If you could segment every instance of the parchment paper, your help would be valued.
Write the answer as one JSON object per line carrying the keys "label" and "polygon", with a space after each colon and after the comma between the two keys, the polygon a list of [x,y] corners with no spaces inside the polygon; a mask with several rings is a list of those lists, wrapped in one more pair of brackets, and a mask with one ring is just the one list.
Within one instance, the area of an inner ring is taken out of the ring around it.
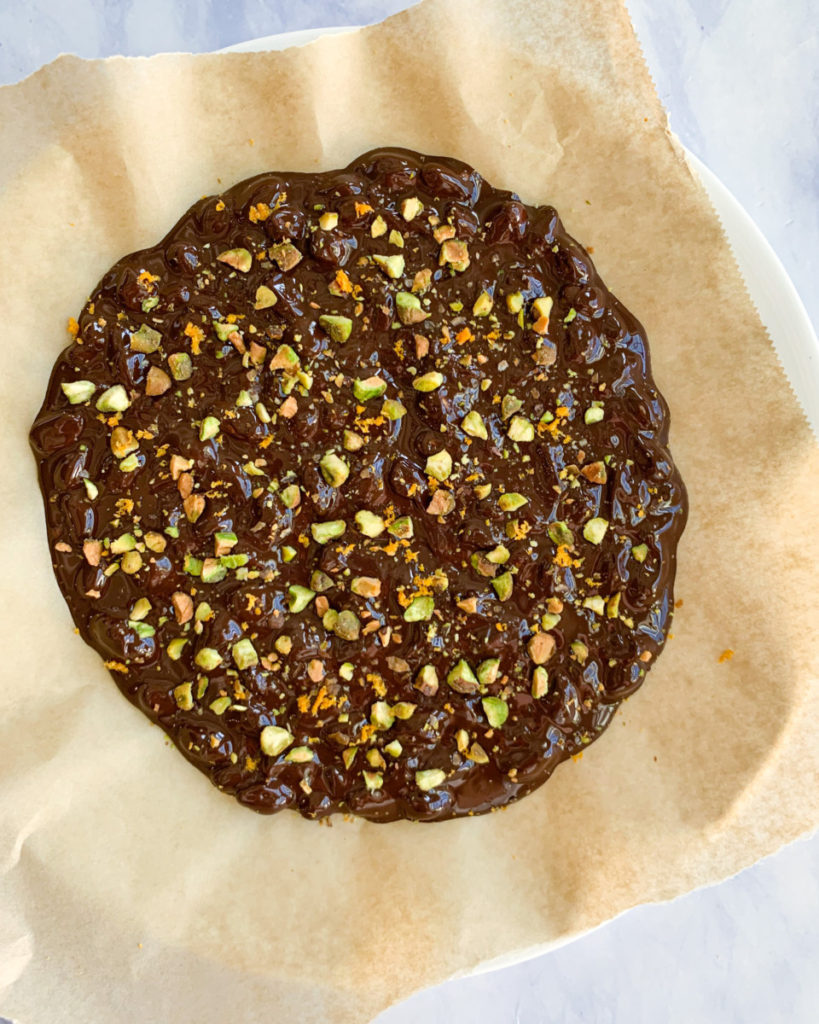
{"label": "parchment paper", "polygon": [[[810,552],[817,536],[819,453],[741,281],[717,219],[674,143],[620,0],[432,0],[381,25],[282,53],[92,61],[64,57],[0,95],[0,239],[3,553],[0,755],[0,1011],[27,1024],[59,1022],[360,1022],[412,991],[483,962],[567,940],[641,901],[661,900],[719,880],[814,827],[819,819],[819,703],[816,682],[818,576]],[[215,791],[116,690],[97,657],[74,633],[50,569],[41,506],[26,437],[66,326],[102,273],[121,255],[159,239],[194,199],[262,170],[334,168],[377,144],[399,144],[469,160],[493,183],[557,206],[570,232],[592,248],[605,281],[648,328],[656,378],[672,409],[672,448],[690,492],[691,517],[680,551],[675,635],[644,687],[579,763],[564,765],[543,789],[501,814],[428,826],[307,823],[294,815],[260,818]]]}

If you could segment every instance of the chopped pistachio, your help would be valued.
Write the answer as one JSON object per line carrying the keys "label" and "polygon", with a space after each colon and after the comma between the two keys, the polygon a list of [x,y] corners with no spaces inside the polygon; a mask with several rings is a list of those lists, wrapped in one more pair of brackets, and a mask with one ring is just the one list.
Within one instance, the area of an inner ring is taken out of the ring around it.
{"label": "chopped pistachio", "polygon": [[425,792],[429,791],[441,785],[446,780],[446,772],[440,769],[427,769],[415,771],[415,781],[418,788]]}
{"label": "chopped pistachio", "polygon": [[507,702],[501,698],[491,696],[487,696],[482,698],[481,702],[487,719],[492,728],[501,728],[508,718],[509,710]]}
{"label": "chopped pistachio", "polygon": [[584,422],[589,425],[602,421],[604,417],[604,411],[601,405],[593,405],[584,412]]}
{"label": "chopped pistachio", "polygon": [[363,446],[365,442],[364,438],[359,434],[354,431],[348,429],[344,429],[343,434],[343,446],[345,450],[352,452],[359,451]]}
{"label": "chopped pistachio", "polygon": [[643,544],[632,547],[631,552],[632,557],[639,563],[645,562],[648,552],[648,548],[646,544]]}
{"label": "chopped pistachio", "polygon": [[413,686],[426,696],[432,696],[437,692],[439,685],[439,678],[436,670],[434,666],[430,664],[426,664],[420,668],[416,675]]}
{"label": "chopped pistachio", "polygon": [[128,551],[123,556],[120,564],[123,572],[130,575],[136,573],[142,568],[143,562],[141,555],[138,551]]}
{"label": "chopped pistachio", "polygon": [[311,532],[314,540],[320,544],[325,544],[343,535],[346,529],[346,522],[343,520],[332,520],[330,521],[320,522],[311,524]]}
{"label": "chopped pistachio", "polygon": [[386,762],[383,756],[379,750],[375,748],[372,748],[366,752],[365,756],[368,763],[372,768],[381,769],[386,768]]}
{"label": "chopped pistachio", "polygon": [[511,314],[516,315],[521,312],[524,302],[524,298],[520,290],[506,295],[506,301],[507,309]]}
{"label": "chopped pistachio", "polygon": [[476,672],[478,682],[483,686],[488,686],[495,682],[500,672],[500,662],[498,658],[491,658],[485,660],[478,665]]}
{"label": "chopped pistachio", "polygon": [[390,230],[388,240],[390,244],[394,245],[398,248],[404,248],[404,238],[400,231],[394,229]]}
{"label": "chopped pistachio", "polygon": [[245,566],[249,561],[249,556],[245,554],[230,554],[226,555],[220,556],[219,563],[226,569],[236,569]]}
{"label": "chopped pistachio", "polygon": [[403,615],[404,621],[409,622],[428,621],[432,616],[434,609],[434,599],[430,596],[416,596],[410,603],[404,611]]}
{"label": "chopped pistachio", "polygon": [[216,649],[208,647],[203,647],[195,655],[195,661],[196,665],[205,671],[210,671],[218,667],[222,662],[222,657]]}
{"label": "chopped pistachio", "polygon": [[433,391],[440,387],[443,383],[444,379],[443,375],[437,371],[431,371],[413,379],[413,386],[414,390],[425,393]]}
{"label": "chopped pistachio", "polygon": [[600,595],[594,595],[584,598],[581,607],[588,608],[598,615],[603,615],[605,610],[605,603],[604,598]]}
{"label": "chopped pistachio", "polygon": [[302,254],[290,241],[285,241],[272,246],[268,251],[269,258],[276,262],[280,270],[286,272],[294,268],[302,259]]}
{"label": "chopped pistachio", "polygon": [[358,747],[347,747],[342,753],[342,759],[346,770],[349,770],[358,752]]}
{"label": "chopped pistachio", "polygon": [[309,588],[299,585],[290,585],[288,588],[288,608],[291,613],[299,613],[305,609],[315,596],[315,592]]}
{"label": "chopped pistachio", "polygon": [[314,756],[312,751],[307,745],[291,748],[285,756],[285,760],[292,763],[308,763],[314,761]]}
{"label": "chopped pistachio", "polygon": [[291,484],[283,488],[279,493],[280,499],[287,509],[291,509],[295,508],[300,504],[301,498],[300,487],[296,484]]}
{"label": "chopped pistachio", "polygon": [[354,663],[346,662],[339,667],[339,676],[346,681],[351,681],[354,675],[355,669]]}
{"label": "chopped pistachio", "polygon": [[513,441],[518,442],[529,442],[534,440],[535,434],[534,426],[528,418],[516,414],[512,419],[507,432],[507,436]]}
{"label": "chopped pistachio", "polygon": [[323,593],[333,588],[335,584],[331,577],[321,570],[316,570],[311,574],[310,585],[311,589],[318,593]]}
{"label": "chopped pistachio", "polygon": [[532,306],[534,316],[536,319],[549,317],[553,304],[553,298],[549,297],[539,297],[533,301]]}
{"label": "chopped pistachio", "polygon": [[356,399],[361,402],[365,402],[370,399],[380,397],[385,393],[387,385],[383,379],[377,376],[373,376],[364,380],[356,379],[353,384],[353,390]]}
{"label": "chopped pistachio", "polygon": [[202,560],[198,559],[194,556],[187,554],[184,559],[183,568],[186,573],[193,576],[200,576],[202,571],[203,564]]}
{"label": "chopped pistachio", "polygon": [[238,669],[243,670],[255,666],[259,663],[259,658],[252,641],[246,637],[240,640],[232,646],[232,657]]}
{"label": "chopped pistachio", "polygon": [[93,501],[98,497],[99,491],[97,486],[87,478],[83,478],[83,482],[86,492],[88,498]]}
{"label": "chopped pistachio", "polygon": [[341,487],[348,478],[350,470],[349,465],[346,461],[333,452],[327,452],[321,459],[319,464],[322,475],[326,483],[331,486],[337,488]]}
{"label": "chopped pistachio", "polygon": [[119,469],[124,473],[129,473],[134,471],[139,468],[139,457],[135,454],[131,454],[119,462]]}
{"label": "chopped pistachio", "polygon": [[387,233],[388,228],[386,222],[380,214],[375,217],[370,228],[370,233],[372,238],[380,237]]}
{"label": "chopped pistachio", "polygon": [[217,436],[220,430],[221,425],[219,419],[209,415],[202,420],[200,427],[199,437],[202,442],[213,438]]}
{"label": "chopped pistachio", "polygon": [[165,393],[171,388],[172,384],[171,379],[165,371],[160,368],[155,366],[151,366],[148,371],[146,378],[145,389],[145,395],[152,397],[156,397]]}
{"label": "chopped pistachio", "polygon": [[281,343],[278,347],[269,365],[270,370],[282,369],[286,374],[295,374],[300,366],[300,358],[293,348],[289,345]]}
{"label": "chopped pistachio", "polygon": [[276,293],[272,289],[265,285],[259,285],[256,290],[255,297],[254,309],[258,311],[270,308],[276,304],[278,300]]}
{"label": "chopped pistachio", "polygon": [[174,698],[177,705],[180,710],[192,710],[194,703],[192,693],[192,682],[187,682],[177,685],[173,690]]}
{"label": "chopped pistachio", "polygon": [[396,295],[395,299],[398,318],[403,325],[408,326],[422,322],[428,318],[429,314],[425,312],[417,295],[404,291],[399,291]]}
{"label": "chopped pistachio", "polygon": [[325,211],[319,218],[319,224],[322,229],[328,231],[335,229],[338,225],[339,218],[337,212]]}
{"label": "chopped pistachio", "polygon": [[285,563],[290,563],[296,558],[298,553],[296,549],[290,546],[286,545],[282,547],[282,558]]}
{"label": "chopped pistachio", "polygon": [[428,457],[426,461],[425,468],[426,474],[441,482],[447,480],[452,471],[452,459],[448,451],[444,449]]}
{"label": "chopped pistachio", "polygon": [[202,567],[200,576],[203,583],[211,584],[220,582],[227,576],[227,568],[221,561],[214,558],[206,558],[202,563]]}
{"label": "chopped pistachio", "polygon": [[450,491],[440,488],[435,492],[426,508],[427,514],[434,516],[445,516],[451,513],[456,508],[456,503],[454,495]]}
{"label": "chopped pistachio", "polygon": [[186,638],[182,637],[177,637],[168,642],[166,649],[166,652],[169,658],[174,661],[180,660],[184,648],[188,642]]}
{"label": "chopped pistachio", "polygon": [[403,275],[405,266],[404,256],[401,254],[388,255],[388,256],[376,254],[372,257],[374,261],[386,275],[392,279],[398,279]]}
{"label": "chopped pistachio", "polygon": [[556,646],[556,642],[553,636],[547,633],[535,633],[528,642],[527,649],[530,657],[536,665],[541,665],[546,663],[550,659],[554,652]]}
{"label": "chopped pistachio", "polygon": [[477,678],[469,665],[465,659],[460,659],[447,675],[447,682],[449,686],[457,692],[466,694],[478,692],[479,684]]}
{"label": "chopped pistachio", "polygon": [[220,341],[224,342],[230,340],[232,335],[238,333],[238,329],[237,324],[229,321],[213,321],[212,326]]}
{"label": "chopped pistachio", "polygon": [[544,630],[550,630],[556,627],[560,621],[560,615],[555,613],[547,612],[541,616],[541,625]]}
{"label": "chopped pistachio", "polygon": [[574,543],[574,535],[565,522],[561,521],[555,521],[548,526],[548,536],[557,546],[572,546]]}
{"label": "chopped pistachio", "polygon": [[160,348],[162,340],[162,336],[160,332],[144,324],[142,324],[139,329],[130,335],[130,348],[134,351],[145,354],[151,354],[155,352]]}
{"label": "chopped pistachio", "polygon": [[381,594],[382,586],[381,581],[374,577],[363,576],[353,578],[350,584],[350,591],[358,596],[367,597],[376,597]]}
{"label": "chopped pistachio", "polygon": [[389,398],[391,399],[385,399],[382,405],[381,413],[391,421],[395,421],[400,419],[406,414],[407,410],[405,406],[398,400]]}
{"label": "chopped pistachio", "polygon": [[489,762],[489,758],[484,749],[479,743],[475,742],[472,745],[469,751],[469,758],[477,764],[485,764]]}
{"label": "chopped pistachio", "polygon": [[499,497],[498,504],[502,511],[515,511],[528,503],[528,498],[517,492],[506,492]]}
{"label": "chopped pistachio", "polygon": [[128,551],[134,550],[136,546],[136,540],[131,533],[124,533],[111,542],[110,548],[111,554],[121,554]]}
{"label": "chopped pistachio", "polygon": [[322,615],[322,623],[325,629],[331,632],[333,631],[337,622],[340,613],[334,609],[330,608]]}
{"label": "chopped pistachio", "polygon": [[340,638],[349,641],[354,641],[359,639],[361,626],[358,618],[351,610],[344,610],[339,613],[332,631]]}
{"label": "chopped pistachio", "polygon": [[121,385],[117,384],[107,389],[98,399],[96,403],[96,407],[99,411],[106,412],[121,412],[126,410],[131,405],[125,388]]}
{"label": "chopped pistachio", "polygon": [[351,319],[345,316],[325,314],[319,317],[319,324],[330,337],[332,341],[339,343],[343,343],[347,341],[351,335],[353,323]]}
{"label": "chopped pistachio", "polygon": [[402,215],[405,221],[410,222],[419,214],[423,211],[424,207],[422,201],[416,196],[405,198],[401,205],[401,209]]}
{"label": "chopped pistachio", "polygon": [[381,789],[383,785],[383,775],[379,772],[372,772],[364,770],[362,773],[367,791],[376,791]]}
{"label": "chopped pistachio", "polygon": [[127,621],[129,626],[140,638],[144,639],[152,637],[155,635],[155,628],[151,625],[138,620],[131,619]]}
{"label": "chopped pistachio", "polygon": [[66,397],[72,405],[83,403],[89,400],[93,395],[96,389],[96,385],[91,381],[85,380],[78,380],[71,382],[65,382],[61,384],[61,388]]}
{"label": "chopped pistachio", "polygon": [[483,289],[474,303],[472,312],[474,316],[487,316],[491,311],[493,307],[493,299],[491,294],[487,291]]}
{"label": "chopped pistachio", "polygon": [[287,729],[273,725],[268,725],[262,728],[259,738],[260,746],[262,753],[271,757],[276,757],[283,753],[294,741],[294,736]]}
{"label": "chopped pistachio", "polygon": [[384,752],[393,758],[398,758],[403,751],[403,747],[399,741],[396,738],[384,746]]}
{"label": "chopped pistachio", "polygon": [[548,693],[549,679],[547,670],[538,664],[533,671],[531,693],[533,697],[540,698],[544,696]]}
{"label": "chopped pistachio", "polygon": [[366,536],[372,538],[378,537],[384,530],[386,525],[382,517],[367,510],[361,510],[355,514],[355,522],[360,532]]}
{"label": "chopped pistachio", "polygon": [[607,519],[596,517],[587,521],[583,528],[583,535],[586,540],[593,544],[598,545],[601,543],[607,531],[609,525]]}
{"label": "chopped pistachio", "polygon": [[[266,424],[271,422],[272,418],[266,407],[261,401],[255,404],[255,411],[257,416],[261,422]],[[262,473],[257,475],[263,475]]]}
{"label": "chopped pistachio", "polygon": [[482,417],[476,410],[471,410],[464,418],[461,425],[463,430],[470,436],[486,440],[488,436],[487,430]]}
{"label": "chopped pistachio", "polygon": [[621,593],[619,591],[610,596],[606,603],[606,616],[613,619],[618,617],[621,597]]}
{"label": "chopped pistachio", "polygon": [[411,517],[407,516],[403,516],[397,518],[387,529],[391,535],[399,539],[411,539],[414,535],[414,527]]}
{"label": "chopped pistachio", "polygon": [[482,576],[488,578],[494,577],[497,571],[497,566],[488,560],[484,552],[474,552],[470,557],[470,562],[473,568],[478,573]]}
{"label": "chopped pistachio", "polygon": [[463,241],[452,239],[447,239],[442,243],[439,256],[439,265],[443,266],[448,263],[454,270],[461,272],[465,271],[470,265],[470,260],[467,243]]}
{"label": "chopped pistachio", "polygon": [[175,381],[183,381],[187,380],[192,376],[193,370],[193,364],[190,356],[184,352],[176,352],[168,356],[168,363],[171,373]]}
{"label": "chopped pistachio", "polygon": [[232,701],[228,696],[220,696],[212,701],[209,706],[210,710],[219,717],[221,715],[230,708]]}
{"label": "chopped pistachio", "polygon": [[475,486],[473,489],[476,497],[481,501],[490,495],[492,488],[492,484],[481,484]]}
{"label": "chopped pistachio", "polygon": [[244,248],[235,248],[222,252],[217,256],[217,260],[237,270],[242,273],[246,273],[251,269],[253,258],[250,252]]}
{"label": "chopped pistachio", "polygon": [[570,644],[570,648],[573,654],[581,664],[585,663],[590,653],[586,644],[579,640],[575,640]]}
{"label": "chopped pistachio", "polygon": [[489,562],[495,564],[505,564],[511,555],[509,551],[504,545],[500,544],[493,549],[486,553],[486,557]]}
{"label": "chopped pistachio", "polygon": [[492,585],[500,601],[504,602],[510,599],[512,595],[514,584],[512,573],[507,571],[492,580]]}
{"label": "chopped pistachio", "polygon": [[276,650],[281,654],[287,655],[291,652],[293,643],[291,637],[286,635],[281,635],[276,640],[274,645]]}
{"label": "chopped pistachio", "polygon": [[379,730],[388,730],[394,724],[395,718],[388,703],[384,701],[377,701],[371,706],[370,719],[371,723]]}
{"label": "chopped pistachio", "polygon": [[148,599],[143,597],[138,599],[134,604],[131,610],[130,619],[133,621],[141,621],[149,614],[152,609],[151,603]]}
{"label": "chopped pistachio", "polygon": [[512,394],[508,394],[503,397],[501,405],[501,412],[503,420],[507,420],[522,408],[523,402]]}

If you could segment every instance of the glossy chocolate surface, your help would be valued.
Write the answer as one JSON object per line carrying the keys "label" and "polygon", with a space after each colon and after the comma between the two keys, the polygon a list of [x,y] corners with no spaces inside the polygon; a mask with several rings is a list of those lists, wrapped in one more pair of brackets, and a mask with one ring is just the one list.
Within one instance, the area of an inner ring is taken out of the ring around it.
{"label": "glossy chocolate surface", "polygon": [[[581,751],[607,727],[621,700],[638,689],[662,647],[671,621],[676,546],[686,518],[685,492],[667,449],[668,413],[651,379],[645,331],[603,285],[587,252],[566,234],[553,208],[527,206],[456,160],[381,149],[336,172],[264,174],[195,204],[159,245],[123,258],[106,274],[80,314],[76,339],[58,360],[30,438],[39,464],[54,571],[80,633],[103,657],[117,684],[218,787],[259,812],[293,808],[312,818],[343,810],[375,820],[433,820],[488,811],[534,790],[566,758]],[[313,537],[315,524],[343,522],[343,533],[321,544]]]}

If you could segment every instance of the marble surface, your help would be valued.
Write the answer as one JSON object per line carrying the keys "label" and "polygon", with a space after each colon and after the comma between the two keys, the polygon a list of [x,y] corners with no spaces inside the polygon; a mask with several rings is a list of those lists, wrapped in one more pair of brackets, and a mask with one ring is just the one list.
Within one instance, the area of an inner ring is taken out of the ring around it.
{"label": "marble surface", "polygon": [[[819,1017],[819,836],[795,844],[728,881],[663,905],[641,907],[560,950],[502,971],[460,980],[416,995],[378,1017],[377,1024],[410,1024],[424,1018],[430,1024],[543,1024],[547,1022],[611,1024],[810,1024]],[[819,6],[815,0],[629,0],[629,7],[657,87],[678,135],[729,187],[762,229],[795,283],[815,327],[819,328],[819,69]],[[63,51],[96,58],[116,53],[145,55],[165,50],[209,51],[257,36],[315,26],[369,23],[410,5],[401,0],[31,0],[0,0],[0,84],[17,81]]]}

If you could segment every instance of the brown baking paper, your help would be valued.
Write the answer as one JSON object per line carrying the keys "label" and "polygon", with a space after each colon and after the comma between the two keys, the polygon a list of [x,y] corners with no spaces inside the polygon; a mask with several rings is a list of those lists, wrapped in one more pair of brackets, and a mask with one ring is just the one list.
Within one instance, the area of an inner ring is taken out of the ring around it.
{"label": "brown baking paper", "polygon": [[[1,337],[3,568],[0,800],[0,1011],[27,1024],[58,1022],[361,1022],[413,990],[487,962],[566,941],[641,902],[663,900],[723,878],[813,828],[819,820],[819,714],[816,631],[819,579],[806,549],[819,533],[816,493],[819,452],[744,288],[717,219],[672,137],[620,0],[432,0],[383,24],[283,53],[57,61],[0,95]],[[383,143],[466,159],[496,185],[517,190],[527,202],[556,204],[570,232],[590,247],[606,282],[648,329],[656,378],[672,410],[672,447],[690,493],[690,522],[681,546],[674,637],[644,686],[580,762],[563,766],[543,789],[502,813],[433,825],[306,822],[293,814],[260,818],[214,790],[117,691],[98,658],[75,634],[51,571],[28,433],[66,327],[100,276],[121,255],[159,240],[193,200],[262,170],[334,168]]]}

